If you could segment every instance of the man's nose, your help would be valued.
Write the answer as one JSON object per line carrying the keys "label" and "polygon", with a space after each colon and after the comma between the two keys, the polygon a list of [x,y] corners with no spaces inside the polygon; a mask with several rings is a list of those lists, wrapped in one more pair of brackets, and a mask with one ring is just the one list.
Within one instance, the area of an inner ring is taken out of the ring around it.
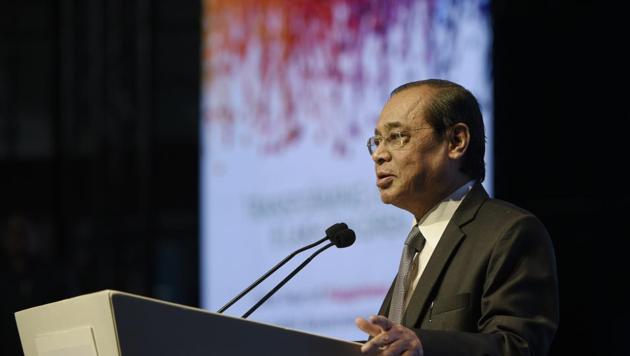
{"label": "man's nose", "polygon": [[379,165],[391,159],[391,155],[389,151],[385,146],[386,145],[382,144],[378,146],[377,147],[375,151],[374,151],[372,155],[372,159],[375,163],[375,164]]}

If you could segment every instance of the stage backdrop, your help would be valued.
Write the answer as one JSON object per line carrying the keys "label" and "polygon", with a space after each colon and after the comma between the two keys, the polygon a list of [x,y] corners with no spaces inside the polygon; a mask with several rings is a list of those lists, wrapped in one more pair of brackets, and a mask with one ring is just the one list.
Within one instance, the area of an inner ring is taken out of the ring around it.
{"label": "stage backdrop", "polygon": [[[357,242],[348,249],[331,248],[316,259],[249,318],[350,340],[366,338],[354,325],[353,318],[376,313],[396,271],[404,239],[412,221],[411,215],[381,203],[375,184],[373,165],[366,148],[366,139],[372,135],[380,111],[391,90],[405,82],[426,78],[446,78],[465,85],[479,98],[486,122],[488,142],[486,187],[492,187],[492,102],[490,1],[334,0],[208,0],[204,1],[201,142],[201,306],[216,310],[293,250],[324,237],[324,230],[333,223],[346,222],[357,234]],[[306,253],[276,273],[269,282],[261,285],[226,313],[240,316],[311,252]]]}

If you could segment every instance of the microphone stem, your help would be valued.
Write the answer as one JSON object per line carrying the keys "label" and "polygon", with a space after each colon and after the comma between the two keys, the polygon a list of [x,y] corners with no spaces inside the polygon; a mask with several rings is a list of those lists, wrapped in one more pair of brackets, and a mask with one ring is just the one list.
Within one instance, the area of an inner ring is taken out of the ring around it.
{"label": "microphone stem", "polygon": [[286,277],[275,287],[268,293],[257,303],[244,314],[243,314],[242,318],[246,318],[268,299],[302,269],[315,257],[320,253],[334,245],[335,244],[331,242],[318,250],[309,257],[293,271]]}
{"label": "microphone stem", "polygon": [[258,279],[252,284],[231,300],[225,305],[216,312],[218,313],[222,313],[231,306],[239,300],[250,291],[258,285],[278,269],[288,262],[291,259],[298,254],[302,252],[315,246],[320,244],[328,239],[328,235],[318,241],[306,246],[299,249],[295,251],[280,262],[265,274]]}

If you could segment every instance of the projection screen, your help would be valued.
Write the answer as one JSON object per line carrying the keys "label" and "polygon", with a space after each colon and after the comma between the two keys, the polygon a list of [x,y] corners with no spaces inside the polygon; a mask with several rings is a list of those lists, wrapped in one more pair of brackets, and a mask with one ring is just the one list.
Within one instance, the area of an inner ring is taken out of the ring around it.
{"label": "projection screen", "polygon": [[[380,111],[392,89],[406,82],[428,78],[444,78],[460,83],[473,92],[482,106],[488,139],[486,188],[492,192],[492,127],[491,22],[489,1],[389,1],[341,0],[319,1],[293,0],[205,0],[203,20],[201,151],[201,231],[200,242],[202,307],[216,310],[292,251],[323,237],[325,228],[337,222],[346,222],[357,234],[356,244],[346,249],[332,248],[321,254],[249,318],[349,340],[366,338],[354,325],[354,317],[375,314],[395,274],[405,237],[412,222],[412,215],[381,203],[375,184],[373,164],[366,148],[366,139],[372,135]],[[240,316],[312,252],[301,254],[225,313]]]}

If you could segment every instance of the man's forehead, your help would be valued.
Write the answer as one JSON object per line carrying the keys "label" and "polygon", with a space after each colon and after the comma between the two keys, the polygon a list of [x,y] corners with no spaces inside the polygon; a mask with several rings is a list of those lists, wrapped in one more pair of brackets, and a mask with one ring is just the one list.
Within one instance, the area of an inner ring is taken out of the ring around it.
{"label": "man's forehead", "polygon": [[424,120],[422,113],[422,106],[423,98],[416,96],[414,97],[398,98],[392,97],[382,112],[375,131],[389,131],[398,128],[403,128],[420,125]]}

